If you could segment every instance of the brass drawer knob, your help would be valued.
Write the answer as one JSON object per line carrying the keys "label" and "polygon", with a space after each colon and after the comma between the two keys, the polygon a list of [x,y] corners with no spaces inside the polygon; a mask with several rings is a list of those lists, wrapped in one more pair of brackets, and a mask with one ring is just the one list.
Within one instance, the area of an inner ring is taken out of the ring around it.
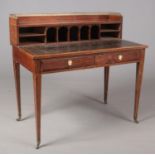
{"label": "brass drawer knob", "polygon": [[72,60],[68,60],[68,66],[72,66],[73,63]]}
{"label": "brass drawer knob", "polygon": [[118,58],[121,62],[123,58],[123,55],[118,55]]}

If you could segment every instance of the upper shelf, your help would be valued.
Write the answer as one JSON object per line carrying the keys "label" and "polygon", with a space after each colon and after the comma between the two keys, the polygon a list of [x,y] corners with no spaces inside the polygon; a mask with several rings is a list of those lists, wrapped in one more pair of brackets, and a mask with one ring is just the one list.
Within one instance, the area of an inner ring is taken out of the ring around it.
{"label": "upper shelf", "polygon": [[120,29],[121,23],[115,23],[117,24],[112,23],[110,24],[105,23],[107,24],[99,24],[93,25],[95,24],[89,25],[91,24],[86,25],[86,24],[74,26],[70,25],[65,26],[45,27],[25,27],[19,28],[19,42],[22,43],[28,43],[32,42],[33,44],[36,43],[48,43],[74,41],[94,40],[104,38],[110,37],[111,38],[119,38],[120,36]]}
{"label": "upper shelf", "polygon": [[36,37],[45,36],[45,34],[35,33],[23,33],[18,35],[20,36],[18,37]]}
{"label": "upper shelf", "polygon": [[29,15],[14,15],[10,16],[10,28],[11,40],[12,44],[46,44],[64,42],[84,41],[91,40],[97,40],[107,38],[121,38],[122,30],[122,17],[120,14],[114,13],[98,13],[84,14],[80,13],[82,14],[56,14],[48,15],[44,14],[44,15],[40,14],[34,15],[33,14]]}

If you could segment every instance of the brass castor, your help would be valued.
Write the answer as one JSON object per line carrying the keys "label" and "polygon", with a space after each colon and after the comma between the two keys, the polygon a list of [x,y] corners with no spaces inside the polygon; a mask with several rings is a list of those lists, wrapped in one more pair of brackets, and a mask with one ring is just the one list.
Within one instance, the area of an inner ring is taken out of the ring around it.
{"label": "brass castor", "polygon": [[20,115],[16,120],[17,121],[21,121],[22,120]]}
{"label": "brass castor", "polygon": [[40,143],[38,143],[36,147],[36,149],[39,149],[40,147]]}
{"label": "brass castor", "polygon": [[134,119],[134,122],[137,124],[140,122],[136,119]]}
{"label": "brass castor", "polygon": [[104,104],[108,104],[108,102],[106,101],[104,101]]}

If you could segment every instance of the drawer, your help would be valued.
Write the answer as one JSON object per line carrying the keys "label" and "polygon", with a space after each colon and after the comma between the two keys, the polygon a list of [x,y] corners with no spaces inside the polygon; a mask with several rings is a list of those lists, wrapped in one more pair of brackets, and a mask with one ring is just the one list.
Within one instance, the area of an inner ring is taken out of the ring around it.
{"label": "drawer", "polygon": [[50,59],[46,59],[41,61],[41,69],[43,72],[64,70],[68,69],[81,68],[86,67],[93,66],[95,62],[95,57],[93,56],[85,56],[81,57],[76,57],[66,58]]}
{"label": "drawer", "polygon": [[131,52],[121,52],[111,53],[107,53],[99,55],[98,54],[95,58],[95,61],[96,65],[104,65],[117,64],[126,63],[135,62],[140,59],[140,51],[133,51]]}

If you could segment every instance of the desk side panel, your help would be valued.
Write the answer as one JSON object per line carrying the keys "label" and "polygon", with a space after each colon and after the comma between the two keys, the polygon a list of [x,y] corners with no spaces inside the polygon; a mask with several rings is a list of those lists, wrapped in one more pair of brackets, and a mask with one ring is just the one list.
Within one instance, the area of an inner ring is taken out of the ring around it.
{"label": "desk side panel", "polygon": [[15,61],[22,65],[30,71],[32,72],[36,72],[36,69],[35,60],[34,60],[21,49],[20,49],[17,47],[13,47],[13,57],[14,61]]}
{"label": "desk side panel", "polygon": [[15,18],[11,18],[10,16],[9,21],[10,35],[10,43],[13,45],[18,45],[19,43],[19,38],[18,28],[17,24],[18,26],[17,21]]}

